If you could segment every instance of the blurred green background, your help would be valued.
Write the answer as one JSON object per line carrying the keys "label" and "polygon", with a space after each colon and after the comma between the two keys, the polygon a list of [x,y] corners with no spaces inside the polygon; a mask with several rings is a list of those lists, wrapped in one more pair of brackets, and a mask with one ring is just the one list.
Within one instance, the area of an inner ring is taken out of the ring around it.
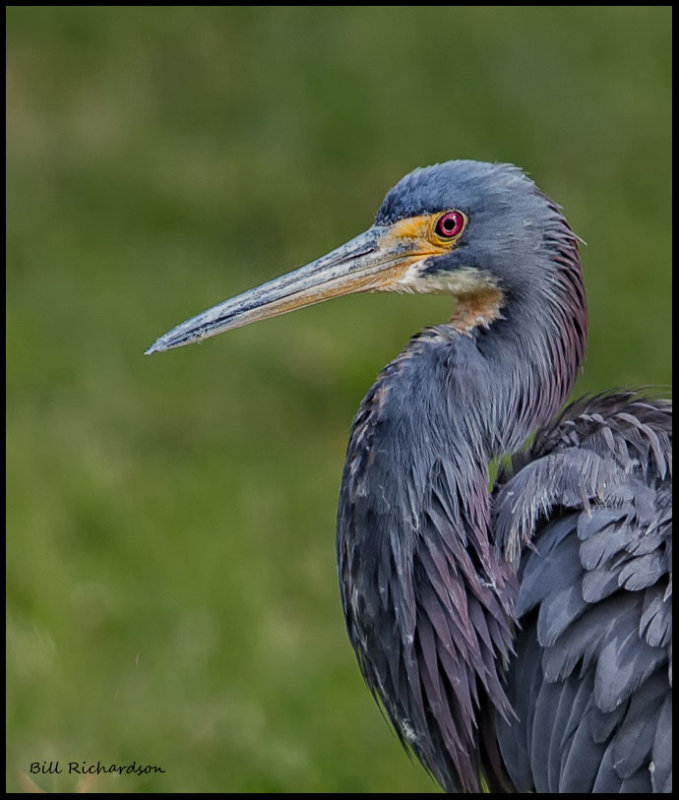
{"label": "blurred green background", "polygon": [[[414,167],[458,157],[518,163],[559,203],[587,245],[583,252],[590,309],[590,347],[578,391],[670,382],[670,8],[664,7],[38,8],[7,8],[7,269],[8,789],[15,790],[307,792],[437,791],[422,769],[408,760],[363,685],[345,633],[336,583],[334,537],[336,499],[351,418],[379,369],[401,349],[414,331],[450,316],[451,299],[378,295],[351,297],[247,328],[193,347],[145,359],[143,349],[170,327],[210,305],[316,257],[368,227],[387,189]],[[159,764],[166,774],[142,776],[30,775],[30,763],[56,760]]]}

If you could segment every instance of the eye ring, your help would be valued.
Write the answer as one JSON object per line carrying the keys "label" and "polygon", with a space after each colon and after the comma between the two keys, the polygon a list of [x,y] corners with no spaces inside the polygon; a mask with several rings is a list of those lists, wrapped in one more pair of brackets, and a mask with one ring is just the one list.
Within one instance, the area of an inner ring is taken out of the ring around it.
{"label": "eye ring", "polygon": [[445,213],[439,217],[435,225],[434,231],[439,238],[446,240],[450,240],[455,238],[461,234],[466,224],[466,217],[462,212],[454,210]]}

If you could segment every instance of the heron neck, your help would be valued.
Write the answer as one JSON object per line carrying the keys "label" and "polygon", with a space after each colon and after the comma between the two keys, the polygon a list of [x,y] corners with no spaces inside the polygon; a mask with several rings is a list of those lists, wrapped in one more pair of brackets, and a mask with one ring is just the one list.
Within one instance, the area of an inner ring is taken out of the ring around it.
{"label": "heron neck", "polygon": [[[504,713],[509,713],[502,683],[502,666],[510,650],[514,588],[512,570],[497,557],[491,544],[487,467],[491,446],[481,421],[490,406],[490,392],[479,393],[489,372],[472,339],[442,325],[419,334],[396,360],[386,367],[362,403],[354,422],[342,483],[337,530],[337,549],[341,594],[348,632],[368,686],[379,696],[402,741],[411,747],[448,791],[480,791],[479,768],[485,756],[476,719],[480,697]],[[431,665],[441,664],[445,676],[442,690],[432,686]]]}
{"label": "heron neck", "polygon": [[[354,420],[342,483],[337,530],[337,546],[341,591],[348,632],[368,685],[381,699],[402,740],[409,745],[448,791],[480,791],[479,768],[484,764],[490,773],[500,774],[493,735],[483,733],[490,717],[480,715],[479,706],[489,705],[503,715],[510,714],[503,687],[503,666],[510,650],[515,586],[513,573],[492,547],[487,464],[492,457],[519,447],[530,431],[554,414],[573,385],[579,354],[569,355],[569,337],[533,327],[531,340],[523,335],[510,308],[503,318],[466,336],[447,324],[423,330],[380,375]],[[444,689],[431,685],[430,664],[441,664]],[[558,366],[550,383],[550,362]],[[444,703],[438,716],[429,710]]]}

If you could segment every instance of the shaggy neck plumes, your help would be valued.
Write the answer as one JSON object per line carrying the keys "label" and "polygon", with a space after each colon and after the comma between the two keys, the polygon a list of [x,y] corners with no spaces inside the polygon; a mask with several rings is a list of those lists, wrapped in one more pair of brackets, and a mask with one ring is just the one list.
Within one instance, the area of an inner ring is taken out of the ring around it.
{"label": "shaggy neck plumes", "polygon": [[491,538],[487,464],[492,457],[517,448],[531,431],[554,415],[571,390],[584,349],[586,331],[584,297],[574,237],[564,222],[548,232],[553,260],[542,284],[532,293],[506,293],[502,317],[487,328],[462,333],[447,324],[424,330],[382,373],[362,403],[353,427],[342,484],[337,542],[342,600],[349,634],[368,685],[383,704],[402,741],[414,751],[447,790],[480,791],[479,774],[482,769],[494,787],[501,787],[502,771],[492,735],[484,729],[479,709],[491,707],[504,716],[511,714],[503,689],[503,669],[510,650],[515,586],[512,571],[495,553]]}

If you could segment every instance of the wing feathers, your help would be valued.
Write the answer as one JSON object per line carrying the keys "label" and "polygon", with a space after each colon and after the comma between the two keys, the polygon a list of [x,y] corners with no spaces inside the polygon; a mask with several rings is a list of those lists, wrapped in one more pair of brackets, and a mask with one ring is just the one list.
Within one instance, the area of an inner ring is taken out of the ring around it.
{"label": "wing feathers", "polygon": [[[671,790],[671,406],[663,401],[647,401],[630,394],[597,398],[571,407],[553,428],[539,433],[528,455],[515,460],[519,470],[510,478],[502,474],[493,507],[497,545],[517,566],[520,585],[516,608],[520,630],[517,634],[516,655],[510,667],[507,691],[520,721],[512,723],[498,721],[498,738],[510,776],[520,791],[584,792],[663,791]],[[539,668],[525,660],[530,656],[539,661]]]}

